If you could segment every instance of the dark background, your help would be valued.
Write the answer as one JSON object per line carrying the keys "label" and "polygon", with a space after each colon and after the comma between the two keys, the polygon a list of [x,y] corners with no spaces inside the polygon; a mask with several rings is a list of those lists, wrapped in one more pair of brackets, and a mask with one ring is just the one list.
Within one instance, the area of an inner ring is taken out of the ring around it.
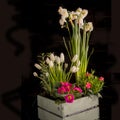
{"label": "dark background", "polygon": [[[119,105],[119,92],[120,62],[120,58],[119,53],[120,49],[119,34],[116,30],[119,24],[113,24],[112,22],[115,17],[112,11],[112,7],[113,3],[109,0],[43,0],[45,1],[37,0],[0,0],[0,61],[0,77],[1,75],[0,84],[0,120],[37,120],[36,96],[39,90],[39,82],[33,78],[32,73],[34,70],[33,65],[36,60],[37,54],[41,52],[53,51],[57,53],[65,52],[62,37],[67,34],[61,30],[59,23],[58,7],[61,6],[66,8],[69,10],[75,10],[79,7],[83,8],[88,9],[89,13],[88,12],[87,20],[93,22],[94,28],[90,41],[90,48],[94,47],[95,51],[90,61],[89,66],[95,69],[98,74],[105,76],[105,80],[108,87],[103,90],[103,100],[101,104],[101,110],[105,111],[102,115],[104,120],[116,120],[120,110]],[[119,23],[118,15],[116,20],[115,23]]]}

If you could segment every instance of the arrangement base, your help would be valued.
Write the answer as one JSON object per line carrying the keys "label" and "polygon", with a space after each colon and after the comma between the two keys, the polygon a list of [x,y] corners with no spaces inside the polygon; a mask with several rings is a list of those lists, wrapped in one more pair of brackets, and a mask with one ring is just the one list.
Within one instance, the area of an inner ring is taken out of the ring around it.
{"label": "arrangement base", "polygon": [[84,97],[77,99],[72,103],[65,103],[59,104],[59,105],[54,102],[54,101],[47,98],[43,97],[39,95],[37,96],[38,108],[38,118],[41,120],[99,120],[99,101],[98,97],[93,95],[90,97]]}

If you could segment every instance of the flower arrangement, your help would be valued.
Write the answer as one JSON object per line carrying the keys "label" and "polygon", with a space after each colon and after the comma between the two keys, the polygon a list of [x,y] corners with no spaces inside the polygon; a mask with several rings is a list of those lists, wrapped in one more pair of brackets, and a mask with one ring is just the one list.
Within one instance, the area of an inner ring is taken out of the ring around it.
{"label": "flower arrangement", "polygon": [[54,54],[56,53],[42,53],[42,54],[38,56],[38,63],[33,64],[39,71],[39,73],[35,72],[32,72],[34,76],[40,79],[40,84],[43,90],[40,94],[43,96],[53,99],[57,101],[62,102],[72,103],[75,99],[86,96],[91,95],[99,95],[100,97],[100,92],[102,89],[104,85],[104,77],[100,76],[99,77],[95,75],[95,71],[91,69],[91,72],[88,72],[87,69],[90,57],[93,51],[88,55],[89,47],[89,41],[91,33],[93,30],[93,26],[92,22],[87,22],[83,19],[87,16],[88,12],[86,9],[83,9],[79,8],[75,11],[69,11],[65,8],[59,7],[58,12],[61,16],[59,22],[61,26],[61,28],[67,28],[69,35],[69,39],[68,43],[65,39],[63,39],[65,47],[71,62],[67,63],[66,62],[64,53],[60,53],[60,56],[56,55]]}

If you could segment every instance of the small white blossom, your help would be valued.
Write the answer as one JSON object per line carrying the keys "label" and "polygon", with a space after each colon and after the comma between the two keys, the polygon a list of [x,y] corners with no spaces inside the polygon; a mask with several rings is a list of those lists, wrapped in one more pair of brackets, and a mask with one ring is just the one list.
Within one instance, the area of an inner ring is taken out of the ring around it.
{"label": "small white blossom", "polygon": [[65,9],[61,7],[59,7],[58,12],[60,14],[65,18],[69,17],[68,16],[68,12],[67,9]]}
{"label": "small white blossom", "polygon": [[36,77],[38,77],[38,74],[35,72],[33,72],[33,75]]}
{"label": "small white blossom", "polygon": [[39,70],[41,70],[41,66],[39,64],[35,63],[34,66]]}
{"label": "small white blossom", "polygon": [[85,24],[85,29],[86,33],[88,31],[91,31],[89,32],[93,31],[93,26],[92,22],[89,22]]}
{"label": "small white blossom", "polygon": [[79,7],[76,11],[76,12],[80,12],[78,13],[80,14],[82,10],[83,9]]}
{"label": "small white blossom", "polygon": [[60,21],[59,19],[59,23],[62,27],[66,21],[67,20],[63,17],[61,17]]}
{"label": "small white blossom", "polygon": [[88,10],[84,9],[81,11],[81,16],[83,19],[87,16],[88,12]]}

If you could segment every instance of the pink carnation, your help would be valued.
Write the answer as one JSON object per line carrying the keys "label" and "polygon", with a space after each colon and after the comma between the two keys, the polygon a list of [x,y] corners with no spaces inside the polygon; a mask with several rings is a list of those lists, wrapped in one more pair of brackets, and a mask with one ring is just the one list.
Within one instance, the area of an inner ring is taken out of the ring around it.
{"label": "pink carnation", "polygon": [[58,88],[57,92],[60,94],[64,94],[66,91],[66,89],[62,86]]}
{"label": "pink carnation", "polygon": [[104,81],[104,77],[100,76],[102,77],[99,77],[100,82],[101,81]]}
{"label": "pink carnation", "polygon": [[86,83],[86,88],[89,89],[91,88],[91,83],[89,82]]}
{"label": "pink carnation", "polygon": [[82,93],[82,89],[79,87],[74,87],[73,90],[77,91],[81,93]]}
{"label": "pink carnation", "polygon": [[74,100],[74,95],[73,94],[69,94],[64,97],[66,102],[68,103],[72,103]]}

